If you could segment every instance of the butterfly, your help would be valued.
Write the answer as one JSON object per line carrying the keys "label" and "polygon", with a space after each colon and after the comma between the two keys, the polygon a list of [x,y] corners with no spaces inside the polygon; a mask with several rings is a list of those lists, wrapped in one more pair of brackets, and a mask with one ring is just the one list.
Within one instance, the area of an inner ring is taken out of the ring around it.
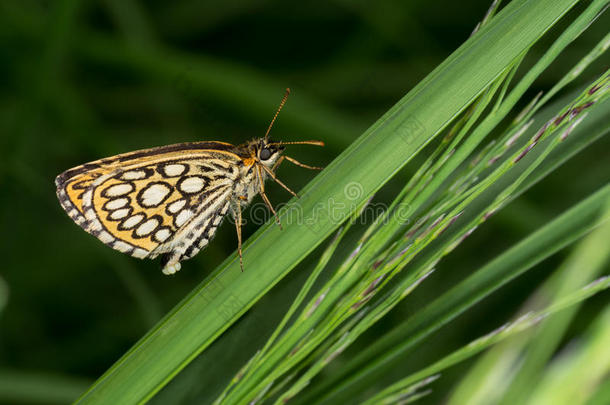
{"label": "butterfly", "polygon": [[243,208],[259,193],[281,227],[277,214],[266,195],[264,185],[266,179],[271,178],[294,196],[297,195],[276,177],[275,171],[284,160],[305,168],[317,170],[322,168],[307,165],[282,154],[287,144],[325,145],[321,141],[274,142],[269,139],[269,133],[290,92],[288,88],[264,136],[238,145],[212,141],[203,141],[170,145],[126,153],[84,164],[65,171],[56,177],[57,196],[61,205],[75,223],[107,245],[119,251],[140,259],[160,257],[163,274],[173,274],[181,269],[181,262],[193,257],[210,242],[228,212],[235,218],[240,265],[243,270],[241,225]]}

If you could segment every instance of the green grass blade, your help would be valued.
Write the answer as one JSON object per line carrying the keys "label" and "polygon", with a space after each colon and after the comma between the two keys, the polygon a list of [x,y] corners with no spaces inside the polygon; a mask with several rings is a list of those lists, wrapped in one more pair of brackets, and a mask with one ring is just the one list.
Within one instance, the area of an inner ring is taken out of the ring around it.
{"label": "green grass blade", "polygon": [[[579,307],[575,306],[544,322],[536,333],[530,340],[524,361],[509,389],[504,395],[500,405],[506,405],[514,403],[525,403],[528,397],[535,391],[540,379],[544,377],[544,369],[564,336],[570,323],[577,314]],[[559,271],[557,279],[552,280],[554,285],[549,287],[546,295],[554,295],[556,300],[560,299],[570,291],[589,282],[605,269],[603,265],[607,262],[610,251],[607,244],[610,239],[610,226],[607,225],[597,231],[580,244]]]}
{"label": "green grass blade", "polygon": [[[608,373],[610,373],[610,331],[610,307],[607,307],[595,322],[584,341],[578,342],[572,350],[562,355],[555,361],[550,366],[536,390],[526,403],[528,405],[576,405],[585,404],[588,399],[592,397],[596,390],[603,382],[608,380]],[[606,396],[605,400],[607,404],[608,397]]]}
{"label": "green grass blade", "polygon": [[[323,240],[366,199],[376,191],[444,128],[562,16],[575,4],[577,0],[516,0],[503,9],[491,22],[462,46],[379,120],[303,190],[299,201],[293,201],[280,212],[280,217],[285,225],[283,231],[272,225],[263,227],[244,244],[244,263],[247,270],[242,274],[235,254],[227,259],[208,280],[198,287],[94,384],[80,399],[82,403],[137,403],[147,400],[159,390],[178,372],[213,341]],[[345,187],[358,182],[361,191],[358,196],[347,195]],[[332,210],[327,206],[331,201],[335,204]]]}
{"label": "green grass blade", "polygon": [[[515,321],[511,322],[455,351],[442,359],[427,367],[402,379],[367,401],[363,404],[372,405],[387,396],[401,394],[404,389],[419,381],[429,378],[452,366],[473,356],[501,341],[539,324],[541,320],[579,303],[588,298],[610,287],[610,278],[604,277],[563,297],[557,302],[539,311],[526,313]],[[556,393],[561,390],[556,380],[560,380],[564,387],[570,387],[573,394],[574,389],[580,391],[582,385],[566,383],[567,378],[561,379],[557,378],[553,383],[552,389],[547,389],[554,395],[549,395],[549,392],[544,392],[530,404],[571,404],[576,402],[566,402],[560,399]],[[591,351],[602,354],[601,361],[597,359],[595,363],[598,373],[608,368],[607,355],[608,351],[607,344],[599,348],[602,338],[608,339],[610,330],[606,323],[605,328],[600,328],[596,341],[598,347],[588,350],[587,356],[580,356],[591,361]],[[580,371],[588,364],[582,361],[582,357],[579,362],[583,365],[572,368],[581,375],[586,374]],[[601,318],[608,320],[608,310]],[[549,397],[554,399],[549,401]]]}
{"label": "green grass blade", "polygon": [[[309,276],[288,310],[278,325],[261,350],[257,352],[248,364],[238,373],[239,379],[246,377],[248,372],[257,365],[257,364],[266,353],[273,343],[275,343],[279,335],[284,331],[285,327],[292,318],[294,314],[301,305],[313,286],[315,282],[326,266],[334,253],[349,227],[347,226],[339,230],[335,237],[322,254],[317,264]],[[227,393],[238,380],[237,376],[225,389],[224,391],[214,403],[220,403]]]}
{"label": "green grass blade", "polygon": [[[334,403],[349,398],[375,376],[403,361],[405,355],[424,339],[489,294],[562,248],[568,245],[600,224],[610,220],[610,215],[599,217],[610,196],[610,184],[502,254],[420,311],[400,326],[387,334],[365,352],[343,368],[342,376],[327,384],[332,387],[323,397],[323,403]],[[312,393],[309,400],[316,394]]]}
{"label": "green grass blade", "polygon": [[605,379],[607,380],[601,382],[594,394],[586,403],[588,405],[607,405],[607,399],[610,398],[610,379]]}
{"label": "green grass blade", "polygon": [[[516,197],[541,179],[564,162],[610,130],[610,124],[606,118],[610,109],[610,98],[598,102],[595,108],[591,109],[581,128],[577,126],[573,133],[554,150],[547,157],[543,162],[517,189],[512,198]],[[373,364],[387,351],[405,341],[408,336],[401,335],[392,340],[391,333],[369,347],[354,359],[342,365],[342,370],[339,375],[333,376],[318,386],[313,386],[303,399],[294,399],[299,403],[309,403],[326,391],[337,390],[343,381],[357,375],[364,368],[369,364]],[[558,114],[559,106],[570,105],[578,94],[587,93],[586,89],[581,89],[537,114],[533,121],[537,124],[532,127],[532,135],[536,132],[535,128],[538,128]],[[515,178],[523,176],[524,170],[530,170],[528,165],[516,166],[493,187],[497,191],[512,184]],[[487,198],[482,198],[467,209],[472,213],[478,212],[488,206]],[[547,153],[542,150],[532,149],[530,158],[539,159],[538,153]],[[359,384],[353,381],[346,383],[356,386],[364,384],[369,379],[362,379]],[[495,192],[492,192],[489,198],[495,198]],[[427,257],[419,262],[428,261]],[[451,234],[451,229],[446,234]]]}
{"label": "green grass blade", "polygon": [[[526,403],[545,374],[545,367],[561,342],[569,325],[581,306],[575,305],[544,321],[533,333],[529,333],[517,340],[512,340],[504,345],[500,345],[483,357],[468,375],[462,381],[448,403],[452,405],[462,404],[466,401],[471,404],[488,404],[492,402],[500,404]],[[576,288],[583,287],[602,273],[610,252],[606,247],[610,234],[610,224],[606,223],[588,236],[576,247],[558,270],[533,297],[525,310],[536,310],[547,303],[560,300]],[[497,402],[491,399],[496,398]]]}
{"label": "green grass blade", "polygon": [[[358,255],[357,265],[347,271],[346,276],[341,282],[324,287],[317,293],[323,298],[313,300],[311,304],[316,308],[314,316],[305,316],[274,348],[274,352],[264,358],[259,364],[255,373],[243,378],[225,400],[226,403],[241,403],[255,400],[258,393],[264,393],[271,384],[308,356],[332,331],[332,325],[337,325],[360,308],[362,303],[368,301],[371,292],[381,288],[386,284],[391,284],[393,288],[379,306],[366,306],[366,314],[349,332],[336,335],[336,344],[302,375],[294,385],[277,400],[281,402],[290,398],[300,391],[327,362],[327,358],[333,358],[335,354],[352,341],[411,291],[419,283],[412,278],[422,279],[442,256],[445,248],[437,249],[437,254],[422,264],[408,267],[413,275],[398,282],[389,282],[394,272],[405,266],[396,266],[396,256],[402,262],[423,248],[433,239],[435,234],[446,229],[442,222],[435,221],[436,232],[426,232],[407,248],[402,243],[394,243],[390,250],[395,253],[380,262],[385,264],[375,268],[375,272],[370,272],[363,255]],[[518,165],[521,170],[513,180],[504,183],[507,187],[500,195],[509,196],[508,191],[515,190],[525,176],[533,172],[552,149],[550,145],[556,145],[566,128],[554,127],[546,136],[552,138],[552,132],[558,132],[552,141],[537,151],[538,155],[527,165]],[[479,207],[478,211],[469,207],[472,219],[452,229],[459,234],[445,241],[448,250],[462,239],[462,232],[466,232],[479,222],[486,212],[492,209],[497,209],[498,196],[493,196],[491,200]],[[603,99],[607,91],[589,92],[605,80],[604,76],[585,89],[574,99],[570,101],[568,109],[573,107],[577,112],[580,105],[594,99],[598,101]],[[514,166],[513,159],[529,149],[526,143],[501,165],[494,170],[494,177]],[[489,182],[484,180],[472,188],[472,196],[476,196],[485,190]],[[449,219],[458,212],[462,212],[463,208],[459,207],[447,215]],[[592,111],[600,107],[598,102],[588,104]],[[347,292],[355,282],[358,284],[352,294]],[[376,246],[380,242],[378,232],[373,243]],[[363,276],[362,280],[356,282],[359,275]],[[323,316],[327,318],[325,322],[320,322]],[[502,197],[499,201],[505,201],[506,197]],[[342,270],[335,274],[343,274]]]}

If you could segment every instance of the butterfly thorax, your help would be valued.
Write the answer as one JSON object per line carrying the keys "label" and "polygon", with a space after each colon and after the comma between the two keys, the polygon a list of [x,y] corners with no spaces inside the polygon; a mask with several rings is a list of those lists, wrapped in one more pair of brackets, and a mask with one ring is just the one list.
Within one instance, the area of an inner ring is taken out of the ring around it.
{"label": "butterfly thorax", "polygon": [[261,190],[260,181],[266,181],[266,173],[262,174],[259,182],[257,177],[255,164],[250,166],[245,166],[241,168],[239,180],[235,184],[232,200],[239,199],[242,208],[251,203],[252,200]]}

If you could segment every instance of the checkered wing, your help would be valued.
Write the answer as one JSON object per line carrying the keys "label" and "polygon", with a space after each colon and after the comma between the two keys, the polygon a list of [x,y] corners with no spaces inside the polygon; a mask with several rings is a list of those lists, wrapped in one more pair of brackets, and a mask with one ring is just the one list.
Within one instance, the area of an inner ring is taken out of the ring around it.
{"label": "checkered wing", "polygon": [[86,231],[114,249],[138,258],[154,258],[161,254],[169,255],[176,261],[190,258],[206,245],[212,237],[227,211],[242,160],[232,152],[233,145],[216,142],[197,142],[168,146],[133,152],[93,162],[68,170],[56,178],[57,194],[61,205],[72,219]]}

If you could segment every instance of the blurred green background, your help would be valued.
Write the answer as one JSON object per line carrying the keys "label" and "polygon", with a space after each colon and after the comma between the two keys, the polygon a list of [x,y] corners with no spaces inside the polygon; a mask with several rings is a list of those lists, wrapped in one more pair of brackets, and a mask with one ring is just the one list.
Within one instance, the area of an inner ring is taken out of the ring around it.
{"label": "blurred green background", "polygon": [[[237,247],[234,227],[223,225],[210,247],[186,264],[176,277],[162,276],[157,263],[129,258],[106,247],[72,223],[55,199],[54,176],[74,165],[132,150],[186,141],[213,140],[238,143],[263,134],[287,86],[294,90],[272,133],[277,140],[320,139],[328,147],[294,146],[289,155],[313,165],[326,165],[465,40],[486,12],[490,0],[332,1],[289,2],[258,0],[143,2],[128,0],[75,1],[5,0],[0,3],[0,227],[0,402],[13,403],[22,391],[22,402],[36,402],[36,389],[50,403],[65,402],[102,374],[176,303]],[[601,139],[492,219],[440,265],[435,275],[351,349],[352,354],[490,258],[609,181],[608,139]],[[297,290],[311,263],[305,261],[155,398],[157,403],[195,403],[217,395],[227,380],[263,342]],[[437,334],[404,368],[396,371],[397,377],[502,324],[563,258],[556,256],[511,284]],[[537,83],[531,94],[550,87],[602,37],[610,23],[606,15],[579,39]],[[281,179],[297,191],[316,174],[287,164],[278,171]],[[579,333],[608,298],[607,294],[590,299],[572,327],[571,336]],[[425,403],[438,403],[469,364],[465,364],[446,374]],[[379,201],[388,201],[400,188],[418,163],[417,158],[378,194]],[[281,187],[269,185],[268,196],[276,205],[290,197]],[[603,61],[590,67],[573,89],[601,74]],[[552,30],[528,56],[531,63],[554,36]],[[243,231],[247,238],[257,227],[249,223]],[[341,358],[330,369],[341,365]]]}

